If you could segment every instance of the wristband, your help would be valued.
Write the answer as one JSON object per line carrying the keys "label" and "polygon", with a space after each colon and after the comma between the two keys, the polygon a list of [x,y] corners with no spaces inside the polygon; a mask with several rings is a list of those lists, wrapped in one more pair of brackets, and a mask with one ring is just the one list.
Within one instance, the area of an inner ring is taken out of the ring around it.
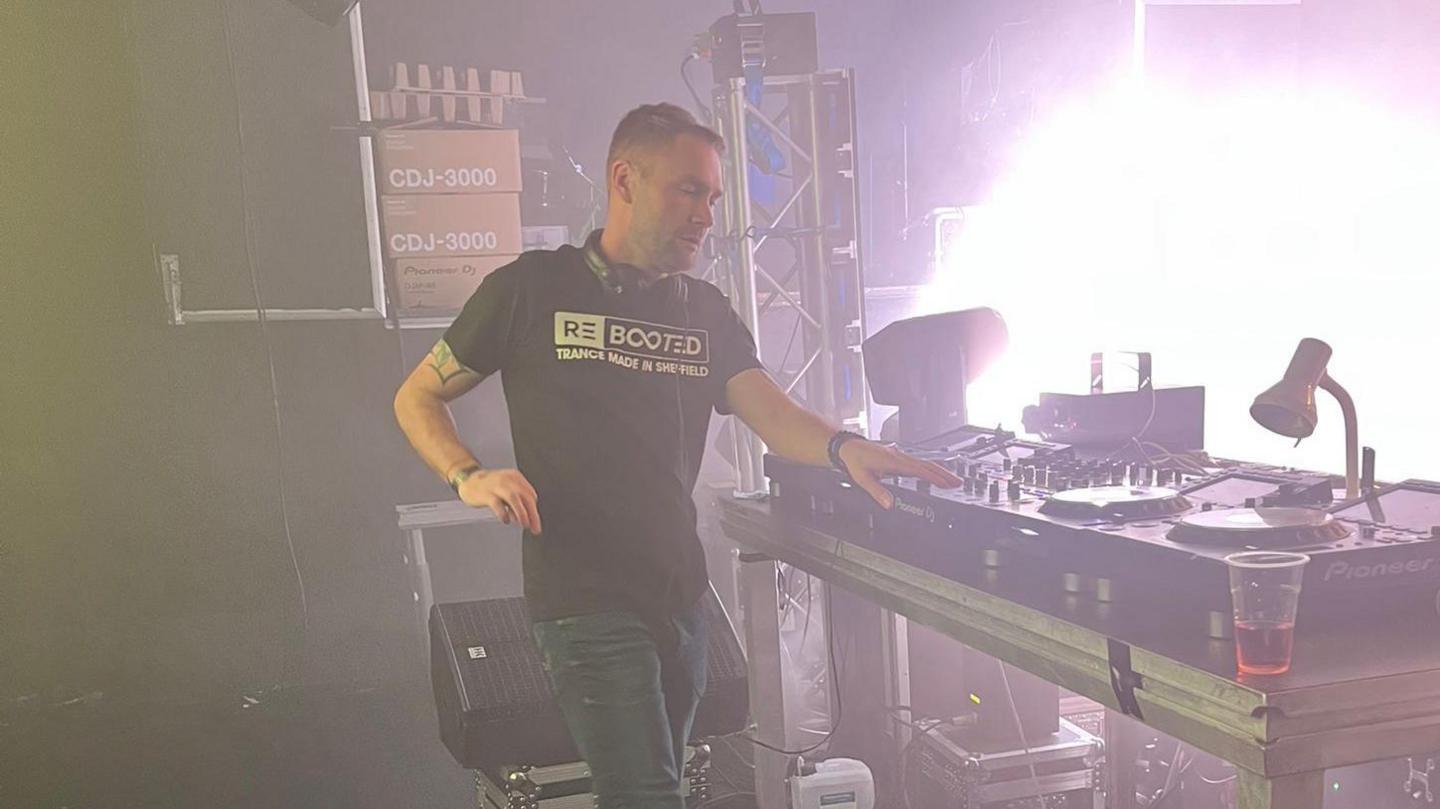
{"label": "wristband", "polygon": [[849,431],[839,431],[830,438],[827,448],[827,453],[831,466],[839,471],[848,475],[848,470],[839,453],[842,446],[852,440],[865,440],[863,436]]}
{"label": "wristband", "polygon": [[468,478],[483,470],[480,465],[473,463],[464,467],[451,475],[448,480],[450,486],[458,496],[459,486]]}

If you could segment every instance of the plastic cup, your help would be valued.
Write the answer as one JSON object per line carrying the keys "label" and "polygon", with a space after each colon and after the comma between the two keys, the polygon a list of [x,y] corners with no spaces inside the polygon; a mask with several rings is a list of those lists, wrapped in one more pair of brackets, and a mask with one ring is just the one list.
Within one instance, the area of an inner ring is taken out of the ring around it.
{"label": "plastic cup", "polygon": [[1309,556],[1298,553],[1251,551],[1232,554],[1224,558],[1229,570],[1238,665],[1239,671],[1248,674],[1271,675],[1284,673],[1290,669],[1293,645],[1293,635],[1304,568],[1310,560]]}

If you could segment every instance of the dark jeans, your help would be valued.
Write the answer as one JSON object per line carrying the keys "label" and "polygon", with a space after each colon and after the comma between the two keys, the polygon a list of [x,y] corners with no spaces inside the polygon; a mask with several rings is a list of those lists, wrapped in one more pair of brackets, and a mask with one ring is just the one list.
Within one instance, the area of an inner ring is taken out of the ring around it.
{"label": "dark jeans", "polygon": [[691,608],[654,626],[632,612],[608,612],[535,623],[533,631],[561,710],[579,752],[589,766],[599,809],[683,809],[680,787],[684,763],[684,750],[699,699],[705,688],[707,642],[702,599]]}

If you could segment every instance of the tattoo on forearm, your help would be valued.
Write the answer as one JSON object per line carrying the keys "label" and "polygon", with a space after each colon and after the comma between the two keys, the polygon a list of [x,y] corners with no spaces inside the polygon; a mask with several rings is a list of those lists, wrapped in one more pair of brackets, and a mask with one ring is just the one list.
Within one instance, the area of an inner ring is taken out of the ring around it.
{"label": "tattoo on forearm", "polygon": [[452,379],[463,374],[466,370],[455,357],[449,346],[442,340],[435,345],[430,354],[427,364],[436,374],[442,386]]}

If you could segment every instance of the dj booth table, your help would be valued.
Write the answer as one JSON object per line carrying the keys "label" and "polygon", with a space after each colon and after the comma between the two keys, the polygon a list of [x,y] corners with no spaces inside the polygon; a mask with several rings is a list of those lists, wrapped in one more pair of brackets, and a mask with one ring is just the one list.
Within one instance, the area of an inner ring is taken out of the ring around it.
{"label": "dj booth table", "polygon": [[[1083,696],[1136,717],[1153,728],[1236,765],[1239,806],[1243,809],[1319,809],[1323,798],[1326,769],[1440,750],[1440,619],[1433,614],[1400,621],[1377,621],[1372,617],[1297,628],[1292,670],[1283,676],[1237,676],[1233,643],[1175,627],[1197,623],[1180,621],[1164,606],[1126,613],[1114,605],[1085,600],[1056,587],[1052,597],[1011,586],[995,570],[979,569],[955,578],[940,576],[775,515],[764,502],[722,498],[719,506],[724,533],[742,549],[740,572],[753,713],[761,741],[785,747],[774,564],[778,560]],[[787,757],[756,747],[756,791],[761,809],[784,808]]]}

